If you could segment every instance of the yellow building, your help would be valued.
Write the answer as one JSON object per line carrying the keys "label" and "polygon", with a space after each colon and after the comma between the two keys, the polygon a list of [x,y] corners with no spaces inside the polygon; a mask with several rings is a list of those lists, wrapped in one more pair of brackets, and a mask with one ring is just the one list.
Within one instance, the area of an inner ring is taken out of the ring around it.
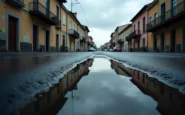
{"label": "yellow building", "polygon": [[67,1],[65,0],[18,0],[20,1],[14,0],[0,0],[0,13],[1,17],[0,22],[0,51],[21,52],[42,51],[59,51],[59,47],[60,47],[62,43],[61,36],[61,4]]}
{"label": "yellow building", "polygon": [[185,15],[185,4],[184,0],[154,0],[147,10],[148,12],[148,18],[149,20],[147,26],[147,31],[151,33],[148,33],[148,43],[149,51],[171,52],[185,52],[185,23],[184,19]]}
{"label": "yellow building", "polygon": [[89,34],[88,34],[90,31],[88,27],[84,25],[83,25],[85,29],[85,44],[84,42],[85,51],[88,51],[88,38]]}
{"label": "yellow building", "polygon": [[128,52],[130,47],[129,44],[129,43],[126,39],[130,34],[132,30],[132,26],[133,25],[129,24],[119,33],[119,41],[120,39],[122,44],[121,47],[122,51],[127,52]]}
{"label": "yellow building", "polygon": [[74,52],[74,51],[78,51],[80,47],[80,37],[86,36],[85,35],[85,29],[78,20],[77,17],[77,13],[73,13],[69,11],[68,10],[67,21],[67,31],[68,35],[67,42],[68,40],[67,44],[69,51]]}

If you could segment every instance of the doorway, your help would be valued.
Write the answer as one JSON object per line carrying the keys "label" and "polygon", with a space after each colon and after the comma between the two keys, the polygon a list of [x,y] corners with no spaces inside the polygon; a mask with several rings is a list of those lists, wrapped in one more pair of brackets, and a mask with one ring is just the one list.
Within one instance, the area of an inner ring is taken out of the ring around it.
{"label": "doorway", "polygon": [[49,51],[50,47],[50,31],[48,30],[46,30],[46,51]]}
{"label": "doorway", "polygon": [[59,49],[59,35],[57,33],[56,38],[56,50],[58,53]]}
{"label": "doorway", "polygon": [[62,42],[63,46],[62,44],[63,50],[65,47],[65,36],[63,36],[63,44]]}
{"label": "doorway", "polygon": [[34,25],[33,26],[33,50],[34,52],[38,51],[38,26]]}
{"label": "doorway", "polygon": [[172,30],[170,34],[171,34],[170,37],[171,35],[170,42],[170,50],[171,52],[175,52],[175,48],[176,40],[176,31],[174,30]]}
{"label": "doorway", "polygon": [[166,10],[165,9],[165,4],[164,2],[161,6],[161,22],[164,22],[165,20],[165,16],[166,18],[165,14]]}
{"label": "doorway", "polygon": [[9,16],[8,19],[8,48],[9,52],[16,52],[17,50],[17,44],[18,40],[17,42],[18,30],[18,24],[17,26],[18,22],[18,19],[11,16]]}
{"label": "doorway", "polygon": [[183,37],[182,39],[183,43],[182,41],[183,46],[182,44],[183,48],[183,52],[185,52],[185,27],[183,27]]}
{"label": "doorway", "polygon": [[138,40],[138,51],[139,53],[140,45],[140,40]]}
{"label": "doorway", "polygon": [[161,41],[160,39],[161,43],[160,41],[161,45],[160,43],[160,48],[163,53],[165,45],[164,42],[165,44],[164,37],[165,37],[163,32],[161,35]]}
{"label": "doorway", "polygon": [[158,36],[154,35],[154,51],[157,51],[157,37]]}

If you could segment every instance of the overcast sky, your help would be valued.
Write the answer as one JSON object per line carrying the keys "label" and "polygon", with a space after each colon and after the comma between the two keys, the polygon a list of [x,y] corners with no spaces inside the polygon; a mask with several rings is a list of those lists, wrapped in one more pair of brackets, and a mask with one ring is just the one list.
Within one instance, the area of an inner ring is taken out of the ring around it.
{"label": "overcast sky", "polygon": [[[77,0],[79,2],[81,3],[81,7],[80,5],[80,4],[73,5],[73,12],[77,12],[77,17],[81,23],[81,24],[86,25],[88,26],[91,32],[89,33],[93,38],[98,48],[101,44],[102,45],[110,40],[110,35],[116,28],[118,26],[130,23],[131,18],[145,5],[153,1],[154,0]],[[71,0],[68,0],[67,1],[67,3],[63,4],[66,6],[68,10],[71,10]],[[74,2],[76,1],[76,0],[72,0]],[[81,8],[82,5],[83,9]]]}

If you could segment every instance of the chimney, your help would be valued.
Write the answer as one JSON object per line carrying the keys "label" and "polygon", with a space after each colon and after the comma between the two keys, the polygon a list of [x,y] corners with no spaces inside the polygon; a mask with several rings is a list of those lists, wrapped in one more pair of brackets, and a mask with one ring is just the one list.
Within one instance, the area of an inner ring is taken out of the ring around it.
{"label": "chimney", "polygon": [[72,14],[76,17],[77,17],[77,13],[75,12]]}

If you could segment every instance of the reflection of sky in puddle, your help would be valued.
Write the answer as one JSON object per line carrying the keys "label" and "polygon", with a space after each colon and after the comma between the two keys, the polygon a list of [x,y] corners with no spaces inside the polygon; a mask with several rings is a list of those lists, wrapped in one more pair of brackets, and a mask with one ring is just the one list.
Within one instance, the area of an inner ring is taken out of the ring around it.
{"label": "reflection of sky in puddle", "polygon": [[131,78],[126,77],[118,75],[117,75],[113,69],[111,69],[111,64],[109,60],[99,58],[94,60],[93,65],[90,69],[91,70],[88,76],[83,77],[79,83],[78,84],[78,89],[77,91],[73,91],[73,95],[81,98],[78,99],[80,100],[71,99],[72,95],[70,91],[66,96],[70,98],[68,100],[62,109],[58,114],[59,115],[113,115],[124,115],[122,114],[129,115],[157,115],[159,114],[157,110],[156,109],[157,104],[152,98],[148,96],[143,94],[130,80]]}
{"label": "reflection of sky in puddle", "polygon": [[97,72],[105,70],[110,70],[110,62],[107,60],[103,58],[98,58],[96,59],[95,57],[93,64],[93,65],[90,69],[91,72]]}

